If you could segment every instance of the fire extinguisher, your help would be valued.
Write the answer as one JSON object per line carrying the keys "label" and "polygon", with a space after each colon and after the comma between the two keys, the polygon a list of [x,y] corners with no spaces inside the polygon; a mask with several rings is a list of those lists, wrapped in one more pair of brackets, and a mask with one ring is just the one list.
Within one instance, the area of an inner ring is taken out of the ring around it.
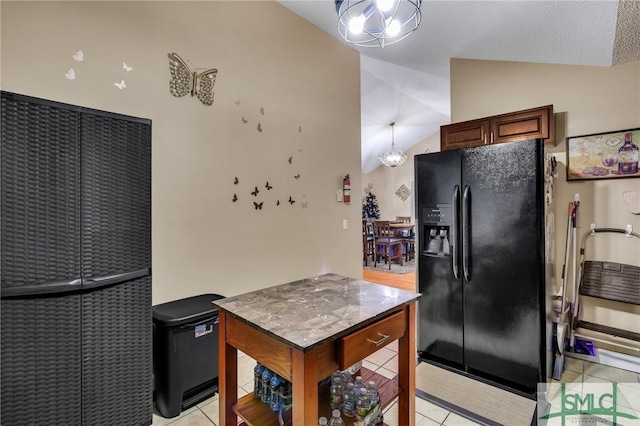
{"label": "fire extinguisher", "polygon": [[346,203],[350,203],[350,178],[348,174],[344,177],[343,182],[343,202]]}

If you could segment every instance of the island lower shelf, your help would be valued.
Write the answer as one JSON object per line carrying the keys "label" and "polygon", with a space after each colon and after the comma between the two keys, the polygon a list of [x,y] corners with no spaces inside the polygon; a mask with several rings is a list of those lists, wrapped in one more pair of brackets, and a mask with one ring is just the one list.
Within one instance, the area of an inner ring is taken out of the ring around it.
{"label": "island lower shelf", "polygon": [[[277,412],[272,411],[268,405],[262,402],[251,393],[239,399],[233,410],[237,416],[244,421],[240,425],[253,426],[280,426]],[[389,406],[398,395],[398,387],[397,378],[390,379],[365,368],[361,368],[360,373],[365,383],[369,381],[374,381],[378,389],[381,399],[383,408]],[[330,420],[332,410],[329,403],[329,385],[324,385],[319,388],[319,402],[318,406],[319,416],[323,416]],[[283,415],[284,424],[288,426],[292,424],[291,415],[291,410],[287,410]],[[342,417],[347,426],[356,421],[355,418],[350,418],[343,415]]]}

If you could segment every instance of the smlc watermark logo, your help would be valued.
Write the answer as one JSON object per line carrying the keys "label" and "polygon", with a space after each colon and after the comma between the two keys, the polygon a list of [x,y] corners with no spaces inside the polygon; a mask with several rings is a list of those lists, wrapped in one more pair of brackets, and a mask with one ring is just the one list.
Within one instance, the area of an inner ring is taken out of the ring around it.
{"label": "smlc watermark logo", "polygon": [[617,383],[557,383],[553,384],[541,384],[538,394],[538,425],[591,425],[604,424],[616,426],[626,425],[640,425],[640,401],[637,397],[640,393],[640,386],[636,384],[625,384],[621,386]]}

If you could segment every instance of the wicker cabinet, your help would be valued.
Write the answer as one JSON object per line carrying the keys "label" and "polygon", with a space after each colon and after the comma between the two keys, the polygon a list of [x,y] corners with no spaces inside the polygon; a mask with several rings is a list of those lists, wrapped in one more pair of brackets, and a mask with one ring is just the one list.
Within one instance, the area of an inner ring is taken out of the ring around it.
{"label": "wicker cabinet", "polygon": [[473,120],[441,126],[441,151],[516,141],[528,139],[543,139],[546,145],[555,146],[555,133],[553,105],[535,108]]}
{"label": "wicker cabinet", "polygon": [[150,121],[77,107],[2,91],[2,127],[0,201],[0,260],[2,381],[0,387],[2,401],[0,424],[58,425],[150,424],[152,420],[150,228]]}

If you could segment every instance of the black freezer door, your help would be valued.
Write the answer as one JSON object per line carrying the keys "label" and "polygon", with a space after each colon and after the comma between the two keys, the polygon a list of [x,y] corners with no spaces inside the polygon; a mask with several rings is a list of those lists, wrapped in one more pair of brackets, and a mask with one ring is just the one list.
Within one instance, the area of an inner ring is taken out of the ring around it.
{"label": "black freezer door", "polygon": [[544,226],[543,183],[543,147],[541,141],[530,140],[462,150],[462,179],[463,193],[462,204],[463,228],[465,220],[468,225],[466,237],[469,250],[467,259],[463,248],[463,270],[466,266],[464,289],[464,335],[465,363],[469,372],[479,372],[534,390],[541,378],[541,318],[545,318],[541,305],[541,295],[544,290]]}
{"label": "black freezer door", "polygon": [[[417,229],[419,236],[417,280],[419,291],[423,296],[418,303],[418,350],[421,357],[443,363],[458,366],[463,365],[463,300],[462,283],[459,271],[460,248],[453,230],[459,226],[458,216],[461,178],[461,151],[447,151],[439,153],[419,155],[415,157],[415,166]],[[446,231],[449,244],[449,252],[445,253],[443,249],[443,239],[439,233]],[[454,277],[454,255],[458,268],[458,277]],[[454,202],[454,194],[457,190],[457,201]]]}

